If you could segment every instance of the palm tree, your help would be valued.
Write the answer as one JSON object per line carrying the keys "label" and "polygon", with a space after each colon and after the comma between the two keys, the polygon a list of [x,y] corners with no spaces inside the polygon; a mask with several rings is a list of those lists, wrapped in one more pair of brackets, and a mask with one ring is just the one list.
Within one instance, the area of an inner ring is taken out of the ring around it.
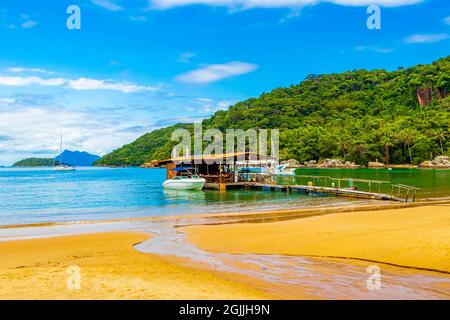
{"label": "palm tree", "polygon": [[448,131],[443,130],[442,128],[437,128],[439,129],[435,129],[433,135],[438,139],[440,144],[441,154],[442,155],[444,154],[443,143],[443,141],[445,141]]}
{"label": "palm tree", "polygon": [[363,141],[356,141],[353,146],[353,150],[354,154],[359,156],[362,160],[367,152],[367,146],[365,142]]}
{"label": "palm tree", "polygon": [[336,144],[338,148],[342,153],[345,160],[347,153],[347,152],[351,146],[351,138],[346,134],[338,134],[338,138]]}
{"label": "palm tree", "polygon": [[389,164],[390,148],[394,146],[394,141],[393,143],[392,137],[387,136],[383,136],[380,142],[385,151],[385,158],[386,164]]}
{"label": "palm tree", "polygon": [[379,135],[379,142],[383,148],[385,153],[385,160],[386,164],[389,164],[390,156],[390,148],[395,146],[396,141],[391,127],[384,127],[381,131]]}
{"label": "palm tree", "polygon": [[411,145],[414,144],[415,140],[416,140],[417,132],[411,129],[407,128],[400,132],[399,139],[403,144],[405,149],[409,150],[408,151],[409,156],[410,164],[412,164]]}

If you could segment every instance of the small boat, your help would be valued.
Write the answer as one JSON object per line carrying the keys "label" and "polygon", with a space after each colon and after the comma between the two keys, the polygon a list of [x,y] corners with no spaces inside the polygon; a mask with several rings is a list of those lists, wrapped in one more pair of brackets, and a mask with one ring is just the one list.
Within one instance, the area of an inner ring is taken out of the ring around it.
{"label": "small boat", "polygon": [[205,179],[195,175],[190,175],[192,176],[178,176],[171,179],[167,180],[163,183],[163,187],[166,189],[179,190],[202,190],[206,182],[206,180]]}
{"label": "small boat", "polygon": [[[59,157],[57,157],[54,159],[53,166],[53,170],[56,171],[75,171],[76,169],[76,168],[68,164],[65,164],[63,161],[63,152],[62,148],[63,144],[62,137],[61,135],[60,146],[60,152]],[[59,158],[58,163],[59,161],[59,165],[56,165],[56,162],[57,158]]]}
{"label": "small boat", "polygon": [[281,176],[295,176],[295,170],[298,168],[288,164],[284,164],[276,167],[275,168],[274,174]]}
{"label": "small boat", "polygon": [[186,168],[183,167],[179,168],[171,169],[181,174],[179,176],[175,176],[174,178],[167,180],[163,183],[163,188],[167,189],[176,190],[202,190],[207,180],[192,173],[192,170],[196,170],[193,168]]}
{"label": "small boat", "polygon": [[56,171],[76,171],[76,168],[65,164],[61,164],[63,165],[55,166],[54,165],[53,170]]}

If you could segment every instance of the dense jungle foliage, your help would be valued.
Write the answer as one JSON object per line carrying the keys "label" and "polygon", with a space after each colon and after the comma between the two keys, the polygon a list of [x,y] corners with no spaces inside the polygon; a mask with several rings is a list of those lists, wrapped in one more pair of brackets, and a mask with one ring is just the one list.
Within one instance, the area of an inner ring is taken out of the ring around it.
{"label": "dense jungle foliage", "polygon": [[[240,102],[225,111],[218,111],[211,117],[203,121],[203,129],[216,128],[222,131],[232,128],[237,129],[280,129],[280,154],[282,159],[296,159],[302,161],[330,158],[338,158],[355,162],[364,165],[377,159],[386,163],[411,163],[416,164],[442,154],[449,154],[450,96],[450,56],[426,65],[419,65],[409,68],[399,67],[396,71],[390,72],[383,70],[356,70],[339,74],[309,75],[302,83],[286,88],[278,88],[269,93],[264,93],[259,97]],[[192,124],[179,124],[148,133],[131,143],[103,157],[95,164],[102,165],[140,165],[155,159],[169,158],[173,146],[177,143],[171,141],[171,134],[175,128],[186,128],[192,130]]]}

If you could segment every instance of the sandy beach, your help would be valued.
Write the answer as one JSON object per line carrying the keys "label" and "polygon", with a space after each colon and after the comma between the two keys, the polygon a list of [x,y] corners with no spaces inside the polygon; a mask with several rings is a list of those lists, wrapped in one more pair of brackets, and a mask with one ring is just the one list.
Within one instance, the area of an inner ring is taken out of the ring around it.
{"label": "sandy beach", "polygon": [[[366,264],[379,264],[383,270],[394,268],[400,282],[404,276],[431,274],[438,277],[437,287],[441,293],[450,290],[450,204],[435,205],[371,211],[340,212],[276,222],[258,223],[238,223],[218,225],[205,225],[177,228],[177,233],[186,235],[187,241],[206,252],[215,252],[221,255],[237,254],[235,264],[247,272],[225,272],[210,265],[198,263],[186,263],[186,258],[140,252],[133,246],[152,237],[149,233],[135,232],[105,232],[90,234],[0,242],[0,299],[280,299],[325,298],[312,292],[304,290],[298,283],[294,286],[284,285],[256,276],[254,271],[264,274],[264,268],[256,271],[255,264],[244,262],[253,258],[248,254],[256,254],[266,258],[269,263],[283,261],[276,257],[313,257],[328,261],[340,261],[336,268],[363,265],[362,274],[364,279]],[[80,269],[80,289],[73,289],[67,284],[72,275],[70,266]],[[325,279],[330,272],[340,273],[332,264],[312,266],[310,271],[322,273]],[[288,270],[295,270],[295,259],[286,263]],[[34,227],[27,227],[31,233]],[[420,288],[421,284],[411,283]]]}
{"label": "sandy beach", "polygon": [[[149,238],[145,233],[100,233],[98,234],[6,242],[0,243],[0,299],[198,299],[270,299],[274,297],[244,284],[245,279],[238,281],[224,275],[201,269],[184,267],[173,261],[155,255],[143,254],[132,248],[134,244]],[[67,268],[71,266],[79,266],[81,274],[80,290],[66,285],[72,275]]]}
{"label": "sandy beach", "polygon": [[185,228],[189,240],[202,249],[217,252],[226,252],[236,254],[248,253],[292,255],[350,259],[377,262],[410,268],[434,270],[450,274],[450,204],[438,205],[399,209],[393,209],[370,212],[371,211],[338,213],[279,222],[234,224],[211,226],[198,226]]}

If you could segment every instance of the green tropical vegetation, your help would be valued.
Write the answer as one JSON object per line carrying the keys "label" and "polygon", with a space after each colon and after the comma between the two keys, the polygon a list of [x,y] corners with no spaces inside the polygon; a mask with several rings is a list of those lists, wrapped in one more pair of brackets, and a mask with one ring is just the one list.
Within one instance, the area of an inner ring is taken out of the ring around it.
{"label": "green tropical vegetation", "polygon": [[[384,70],[360,70],[350,71],[339,74],[309,75],[302,83],[285,88],[278,88],[269,93],[264,93],[259,97],[240,102],[225,111],[219,111],[209,118],[203,121],[203,129],[216,128],[224,132],[228,129],[280,129],[280,154],[282,159],[296,159],[300,161],[317,160],[328,158],[338,158],[355,162],[364,165],[377,159],[390,164],[410,163],[416,164],[442,154],[449,155],[450,99],[450,56],[429,64],[397,69],[391,72]],[[173,126],[154,131],[146,134],[130,144],[112,152],[95,163],[99,165],[140,165],[155,159],[169,158],[173,146],[178,142],[171,141],[171,133],[178,128],[186,128],[192,131],[192,124],[178,124]]]}
{"label": "green tropical vegetation", "polygon": [[[54,162],[54,159],[50,158],[29,158],[18,161],[12,165],[15,167],[42,167],[53,166]],[[59,165],[59,161],[55,161],[55,165]]]}

